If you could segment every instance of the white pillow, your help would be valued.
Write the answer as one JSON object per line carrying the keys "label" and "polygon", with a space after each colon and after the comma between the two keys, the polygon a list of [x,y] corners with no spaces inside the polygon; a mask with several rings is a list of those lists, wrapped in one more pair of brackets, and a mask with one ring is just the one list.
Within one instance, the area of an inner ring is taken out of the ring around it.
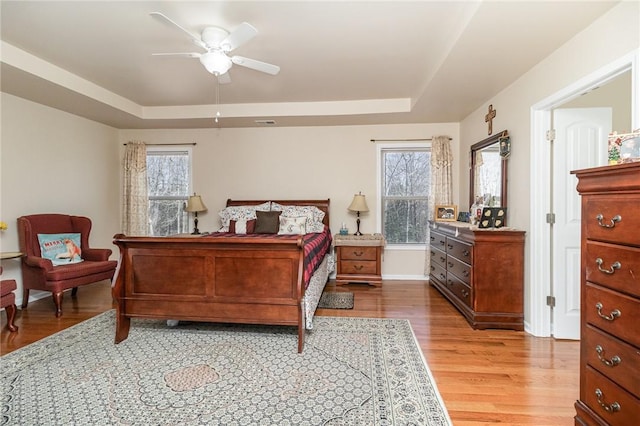
{"label": "white pillow", "polygon": [[303,216],[299,217],[287,217],[279,216],[279,226],[278,235],[302,235],[307,233],[306,226],[307,218]]}
{"label": "white pillow", "polygon": [[229,232],[229,223],[231,220],[242,221],[247,221],[252,219],[256,219],[256,210],[263,211],[269,211],[271,203],[270,202],[266,202],[259,205],[253,205],[233,206],[227,207],[219,212],[222,227],[220,228],[219,232]]}

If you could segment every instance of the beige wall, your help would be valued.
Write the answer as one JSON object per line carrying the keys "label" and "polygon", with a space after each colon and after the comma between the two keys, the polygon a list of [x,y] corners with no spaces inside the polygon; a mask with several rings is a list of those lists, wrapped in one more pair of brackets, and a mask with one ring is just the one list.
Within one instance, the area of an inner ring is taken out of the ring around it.
{"label": "beige wall", "polygon": [[[19,247],[16,226],[18,216],[40,213],[64,213],[88,216],[93,220],[93,226],[90,242],[92,246],[113,248],[114,252],[112,258],[117,259],[117,249],[112,243],[112,236],[119,231],[119,164],[116,129],[51,108],[2,93],[1,164],[1,186],[0,217],[10,228],[2,233],[0,241],[2,251],[18,251]],[[4,269],[3,278],[15,278],[19,283],[17,299],[22,300],[21,274],[18,260],[1,261]],[[41,292],[32,291],[32,295],[37,296]]]}
{"label": "beige wall", "polygon": [[[193,190],[201,195],[209,211],[199,215],[199,227],[201,231],[217,230],[220,225],[217,212],[223,208],[227,198],[242,199],[292,199],[329,198],[331,202],[331,230],[336,233],[343,221],[355,231],[355,217],[346,210],[357,191],[365,193],[370,212],[362,216],[361,231],[367,233],[379,232],[376,226],[379,207],[376,195],[377,178],[376,159],[376,145],[370,139],[404,139],[427,138],[436,135],[450,135],[456,155],[458,151],[458,123],[393,125],[228,129],[156,130],[120,130],[120,146],[131,140],[141,140],[147,143],[162,144],[195,142],[193,149]],[[387,277],[423,278],[424,248],[416,250],[386,250],[383,265],[383,275]]]}
{"label": "beige wall", "polygon": [[[589,27],[580,33],[496,96],[486,101],[485,105],[472,113],[461,122],[460,134],[461,164],[468,164],[468,153],[470,145],[486,137],[487,129],[484,119],[489,103],[498,111],[492,128],[497,132],[507,128],[511,136],[512,152],[509,161],[508,217],[510,225],[527,231],[527,243],[525,265],[525,321],[529,321],[533,312],[546,302],[540,298],[536,301],[531,297],[533,286],[548,286],[548,282],[529,282],[530,269],[537,267],[530,262],[530,245],[534,236],[530,234],[531,210],[530,174],[531,137],[531,108],[536,104],[595,72],[601,68],[621,58],[640,47],[640,2],[622,2]],[[468,186],[461,185],[462,200],[468,200]],[[460,169],[460,181],[467,179],[467,170]]]}

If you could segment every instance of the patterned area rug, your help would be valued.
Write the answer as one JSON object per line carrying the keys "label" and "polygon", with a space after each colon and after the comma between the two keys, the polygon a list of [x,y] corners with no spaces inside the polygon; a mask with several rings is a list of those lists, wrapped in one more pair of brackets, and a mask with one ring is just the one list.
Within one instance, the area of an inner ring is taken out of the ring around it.
{"label": "patterned area rug", "polygon": [[353,309],[354,305],[354,294],[350,292],[324,292],[321,297],[318,303],[318,308],[331,309]]}
{"label": "patterned area rug", "polygon": [[315,317],[314,330],[308,332],[303,355],[297,353],[297,335],[294,327],[188,323],[169,328],[164,321],[133,320],[129,338],[118,345],[114,344],[115,311],[110,311],[0,358],[1,372],[2,424],[39,425],[329,425],[451,425],[450,419],[407,320]]}

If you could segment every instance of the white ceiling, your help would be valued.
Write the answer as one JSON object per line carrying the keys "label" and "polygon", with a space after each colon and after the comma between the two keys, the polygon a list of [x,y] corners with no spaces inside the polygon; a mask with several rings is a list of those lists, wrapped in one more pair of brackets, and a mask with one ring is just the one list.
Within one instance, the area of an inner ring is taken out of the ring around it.
{"label": "white ceiling", "polygon": [[[0,1],[2,50],[1,86],[2,91],[120,128],[195,128],[256,126],[255,119],[274,119],[278,126],[459,122],[612,7],[616,1],[209,1],[190,2],[184,1]],[[220,86],[218,106],[216,100],[216,80],[196,59],[150,56],[158,52],[201,52],[183,32],[148,13],[158,10],[197,34],[208,24],[232,30],[245,20],[259,30],[256,37],[232,53],[281,66],[280,74],[273,76],[235,65],[230,71],[232,83]],[[218,126],[212,118],[218,110],[223,114]]]}

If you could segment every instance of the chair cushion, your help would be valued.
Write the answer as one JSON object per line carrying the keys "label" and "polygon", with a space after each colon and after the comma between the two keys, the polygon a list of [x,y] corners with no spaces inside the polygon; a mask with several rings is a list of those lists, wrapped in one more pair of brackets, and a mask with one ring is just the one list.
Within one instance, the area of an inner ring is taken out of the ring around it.
{"label": "chair cushion", "polygon": [[12,292],[8,293],[10,294],[0,296],[0,308],[6,308],[6,307],[11,305],[15,305],[15,294]]}
{"label": "chair cushion", "polygon": [[46,277],[47,281],[60,281],[74,279],[110,271],[114,271],[117,265],[117,261],[84,261],[84,262],[66,265],[55,266],[52,271],[47,272]]}

